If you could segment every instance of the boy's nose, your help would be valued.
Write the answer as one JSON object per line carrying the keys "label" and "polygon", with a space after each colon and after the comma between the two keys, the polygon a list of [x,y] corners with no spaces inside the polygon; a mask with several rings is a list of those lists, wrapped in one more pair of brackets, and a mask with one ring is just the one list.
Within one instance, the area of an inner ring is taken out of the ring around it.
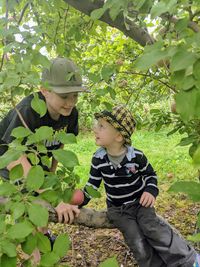
{"label": "boy's nose", "polygon": [[69,107],[74,107],[76,103],[77,102],[73,99],[66,99],[65,101],[65,105]]}

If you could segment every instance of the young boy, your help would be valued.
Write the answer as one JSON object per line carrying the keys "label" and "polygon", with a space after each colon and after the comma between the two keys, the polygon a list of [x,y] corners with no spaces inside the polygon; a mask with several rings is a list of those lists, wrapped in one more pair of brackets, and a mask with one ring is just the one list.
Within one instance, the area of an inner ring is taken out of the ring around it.
{"label": "young boy", "polygon": [[[76,108],[76,104],[78,99],[78,93],[86,91],[82,85],[82,81],[80,73],[74,62],[65,58],[58,57],[51,61],[51,65],[49,69],[44,69],[42,75],[42,84],[48,84],[48,90],[42,86],[40,92],[37,92],[39,98],[45,101],[47,108],[46,114],[42,117],[32,109],[31,104],[34,95],[32,94],[24,98],[14,109],[10,110],[0,123],[0,156],[4,154],[7,150],[8,144],[14,139],[11,135],[12,130],[17,127],[26,125],[33,132],[38,128],[42,126],[47,126],[51,127],[56,131],[63,129],[68,133],[78,134],[78,112]],[[74,216],[79,214],[79,209],[75,206],[61,202],[56,208],[58,216],[59,222],[71,223]],[[9,170],[19,163],[21,163],[23,167],[25,177],[31,168],[31,164],[25,155],[20,157],[17,161],[12,162],[5,168],[0,170],[0,178],[9,179]],[[58,149],[63,145],[59,142],[54,140],[51,142],[46,140],[45,145],[47,150]],[[48,152],[48,156],[52,159],[52,164],[49,170],[55,172],[57,164],[56,160],[52,158],[52,154]],[[72,78],[67,79],[67,75]],[[46,170],[45,166],[42,167]]]}
{"label": "young boy", "polygon": [[192,247],[176,233],[172,227],[155,213],[154,204],[159,191],[157,185],[157,177],[155,172],[145,156],[143,152],[131,146],[131,136],[135,128],[135,122],[130,112],[122,106],[115,106],[111,112],[105,110],[95,114],[98,123],[94,129],[96,144],[101,147],[93,155],[89,179],[84,190],[84,201],[81,206],[87,205],[91,198],[87,190],[87,186],[91,186],[97,190],[103,179],[107,200],[107,213],[110,220],[122,233],[126,242],[133,253],[140,267],[162,267],[166,266],[173,267],[192,267],[195,261],[196,253]]}

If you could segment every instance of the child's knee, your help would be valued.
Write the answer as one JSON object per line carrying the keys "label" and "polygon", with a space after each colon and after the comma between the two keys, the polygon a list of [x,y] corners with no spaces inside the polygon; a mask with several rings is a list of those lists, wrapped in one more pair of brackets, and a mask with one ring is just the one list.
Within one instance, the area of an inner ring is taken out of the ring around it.
{"label": "child's knee", "polygon": [[134,239],[136,240],[131,239],[127,239],[126,242],[130,249],[133,253],[136,260],[140,262],[140,261],[144,261],[149,258],[149,254],[151,249],[150,249],[148,244],[145,239]]}

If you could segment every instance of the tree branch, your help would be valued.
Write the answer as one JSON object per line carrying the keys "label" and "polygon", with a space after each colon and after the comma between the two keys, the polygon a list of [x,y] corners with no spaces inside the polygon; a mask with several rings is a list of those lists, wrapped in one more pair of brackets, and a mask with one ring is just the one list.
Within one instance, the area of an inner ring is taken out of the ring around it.
{"label": "tree branch", "polygon": [[[113,224],[110,223],[107,216],[107,212],[105,210],[99,211],[87,208],[82,208],[81,207],[79,216],[74,220],[73,224],[77,225],[81,225],[86,226],[92,228],[106,228],[111,229],[115,228]],[[49,206],[48,208],[49,214],[49,222],[51,222],[58,223],[57,213],[56,212],[53,208]]]}
{"label": "tree branch", "polygon": [[176,93],[177,92],[176,89],[166,82],[162,81],[160,78],[156,78],[156,77],[151,75],[151,74],[136,72],[124,71],[119,72],[122,73],[130,75],[138,75],[146,77],[150,77],[150,78],[159,82],[160,83],[161,83],[170,89],[174,92]]}
{"label": "tree branch", "polygon": [[25,13],[25,12],[29,5],[29,3],[26,3],[23,9],[22,10],[21,15],[20,13],[20,17],[18,21],[18,25],[20,25],[21,22]]}
{"label": "tree branch", "polygon": [[[167,20],[175,24],[180,20],[174,16],[171,16],[167,14],[162,14],[161,17],[162,19]],[[188,27],[193,30],[193,31],[197,33],[200,32],[200,28],[197,23],[196,23],[193,21],[189,21],[188,23]]]}
{"label": "tree branch", "polygon": [[[148,44],[153,44],[154,40],[152,36],[148,33],[146,29],[142,28],[132,21],[130,20],[126,20],[127,25],[128,23],[129,29],[127,29],[126,25],[125,25],[123,13],[119,13],[115,20],[113,21],[110,16],[108,10],[107,10],[99,20],[100,20],[106,23],[112,27],[114,27],[118,29],[123,32],[126,36],[130,37],[142,46],[144,46]],[[66,3],[72,6],[76,9],[89,16],[93,10],[101,8],[104,4],[104,0],[97,0],[93,1],[89,0],[80,0],[82,1],[74,0],[64,0]]]}
{"label": "tree branch", "polygon": [[[93,228],[106,228],[111,229],[115,228],[113,224],[110,223],[107,216],[107,212],[105,210],[99,211],[87,208],[81,208],[80,211],[78,218],[75,218],[73,224],[77,225],[81,225]],[[40,204],[44,207],[48,209],[49,215],[49,222],[59,223],[58,222],[58,220],[57,213],[53,207],[47,202],[43,200],[35,200],[36,203]],[[5,205],[9,199],[9,198],[4,197],[0,196],[0,206],[3,205]]]}

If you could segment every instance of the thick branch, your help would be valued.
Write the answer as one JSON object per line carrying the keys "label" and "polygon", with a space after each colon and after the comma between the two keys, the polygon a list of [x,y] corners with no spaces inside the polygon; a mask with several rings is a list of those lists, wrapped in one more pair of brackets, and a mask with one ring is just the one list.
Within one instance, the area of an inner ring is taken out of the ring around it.
{"label": "thick branch", "polygon": [[[99,211],[87,208],[81,208],[80,211],[78,218],[75,218],[73,224],[77,225],[81,225],[93,228],[107,228],[111,229],[115,228],[109,221],[107,217],[107,214],[105,210]],[[36,202],[42,205],[48,209],[49,213],[49,222],[51,222],[58,223],[58,219],[57,214],[54,208],[47,202],[43,200],[36,200]],[[8,198],[2,197],[0,195],[0,205],[5,205],[8,200]]]}
{"label": "thick branch", "polygon": [[[141,45],[144,46],[148,44],[153,44],[154,40],[151,36],[147,31],[147,30],[140,27],[133,22],[134,21],[126,20],[126,22],[130,28],[128,30],[125,24],[123,13],[119,13],[116,19],[113,21],[110,16],[108,10],[107,10],[99,20],[100,20],[106,23],[111,26],[116,28],[123,32],[125,35],[131,38]],[[100,0],[90,1],[92,0],[80,0],[82,1],[76,0],[64,0],[66,3],[72,6],[76,9],[89,16],[93,10],[98,9],[102,7],[104,3],[104,1]]]}
{"label": "thick branch", "polygon": [[[107,216],[107,212],[105,210],[99,211],[87,208],[81,208],[78,218],[75,218],[74,223],[72,224],[87,226],[87,227],[96,228],[107,228],[111,229],[115,228],[109,221]],[[51,207],[50,206],[48,207],[49,213],[49,222],[52,222],[57,223],[58,221],[57,214],[55,210]]]}

